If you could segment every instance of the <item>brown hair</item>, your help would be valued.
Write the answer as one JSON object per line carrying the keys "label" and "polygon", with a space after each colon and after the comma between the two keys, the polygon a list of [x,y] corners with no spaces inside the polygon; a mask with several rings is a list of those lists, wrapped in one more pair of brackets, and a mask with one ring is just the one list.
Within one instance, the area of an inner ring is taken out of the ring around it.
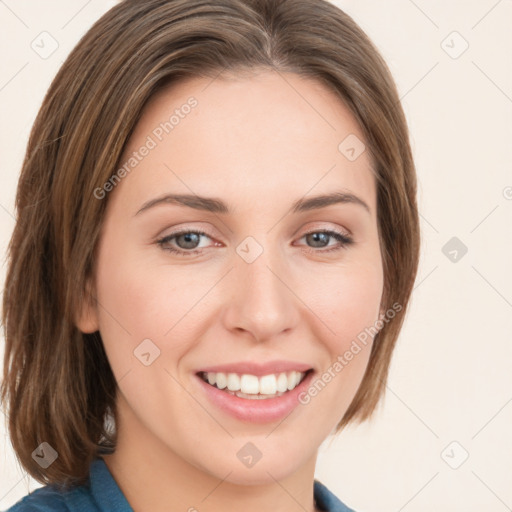
{"label": "brown hair", "polygon": [[[391,355],[403,321],[417,271],[420,241],[416,194],[416,178],[407,125],[392,76],[375,46],[348,14],[324,0],[125,0],[103,15],[85,35],[69,55],[48,90],[30,135],[16,196],[17,219],[8,250],[8,267],[3,300],[5,338],[4,375],[0,397],[8,406],[8,428],[15,453],[24,468],[39,482],[65,486],[85,483],[92,458],[115,449],[116,434],[104,422],[109,411],[116,420],[116,383],[104,350],[99,332],[84,335],[75,325],[76,313],[89,298],[85,283],[93,274],[96,248],[107,201],[95,199],[94,192],[114,174],[123,151],[149,98],[163,87],[189,77],[214,77],[224,70],[235,73],[259,69],[273,69],[315,79],[334,91],[359,122],[374,162],[377,187],[378,223],[384,270],[383,311],[395,303],[401,305],[401,312],[386,322],[374,340],[366,373],[352,402],[338,426],[338,431],[351,421],[369,419],[384,391]],[[37,465],[31,454],[42,442],[48,442],[59,456],[46,470]]]}

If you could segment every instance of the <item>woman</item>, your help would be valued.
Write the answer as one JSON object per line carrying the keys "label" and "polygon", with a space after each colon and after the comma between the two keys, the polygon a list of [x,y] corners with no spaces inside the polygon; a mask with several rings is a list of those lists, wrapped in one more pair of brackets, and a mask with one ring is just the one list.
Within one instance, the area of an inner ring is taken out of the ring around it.
{"label": "woman", "polygon": [[319,446],[329,434],[370,417],[383,393],[393,348],[403,322],[418,266],[419,236],[415,173],[406,123],[393,79],[374,45],[348,15],[324,0],[125,0],[104,15],[71,52],[49,89],[31,134],[17,192],[18,218],[11,241],[3,307],[6,343],[2,399],[7,405],[10,435],[17,457],[29,474],[46,486],[24,498],[9,510],[301,510],[351,511],[313,476]]}

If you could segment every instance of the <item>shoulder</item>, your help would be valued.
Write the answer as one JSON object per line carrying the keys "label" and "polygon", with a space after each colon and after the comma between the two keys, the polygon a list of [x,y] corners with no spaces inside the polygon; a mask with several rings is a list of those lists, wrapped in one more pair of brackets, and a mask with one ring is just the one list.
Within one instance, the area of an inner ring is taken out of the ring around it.
{"label": "shoulder", "polygon": [[84,485],[75,485],[64,489],[51,484],[39,488],[21,499],[5,512],[99,512],[103,511],[134,512],[110,473],[103,459],[97,458],[91,463],[89,477]]}
{"label": "shoulder", "polygon": [[98,510],[91,502],[88,489],[84,486],[78,487],[64,491],[60,491],[53,486],[49,485],[38,488],[22,498],[8,509],[4,512],[71,512],[81,510],[94,511]]}
{"label": "shoulder", "polygon": [[327,487],[317,480],[314,480],[314,495],[316,504],[318,509],[327,512],[357,512],[347,506],[336,497]]}
{"label": "shoulder", "polygon": [[36,512],[57,511],[68,512],[69,510],[65,503],[63,495],[48,485],[37,489],[22,498],[8,509],[4,512]]}

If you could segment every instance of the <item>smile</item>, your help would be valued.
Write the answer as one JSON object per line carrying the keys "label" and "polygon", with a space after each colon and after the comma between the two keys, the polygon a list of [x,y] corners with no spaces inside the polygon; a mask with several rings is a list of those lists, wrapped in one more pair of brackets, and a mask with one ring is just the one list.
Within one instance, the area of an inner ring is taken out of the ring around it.
{"label": "smile", "polygon": [[249,399],[265,399],[278,397],[296,388],[306,375],[306,372],[292,371],[265,375],[260,377],[250,374],[244,374],[217,372],[201,372],[200,375],[203,380],[218,389],[239,397]]}
{"label": "smile", "polygon": [[304,371],[291,370],[268,373],[264,371],[254,371],[260,374],[225,372],[209,370],[196,373],[196,378],[200,388],[200,393],[213,408],[240,421],[252,423],[265,423],[284,420],[300,403],[299,397],[309,386],[315,373],[313,369],[300,368]]}

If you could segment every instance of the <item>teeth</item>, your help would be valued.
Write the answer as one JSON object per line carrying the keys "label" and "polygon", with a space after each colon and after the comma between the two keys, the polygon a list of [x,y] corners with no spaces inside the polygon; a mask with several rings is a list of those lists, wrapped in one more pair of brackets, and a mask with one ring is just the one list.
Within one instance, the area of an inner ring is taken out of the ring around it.
{"label": "teeth", "polygon": [[287,377],[287,389],[290,390],[294,388],[296,384],[296,379],[295,372],[290,372]]}
{"label": "teeth", "polygon": [[227,376],[227,388],[232,391],[236,391],[240,390],[240,378],[237,374],[233,373],[229,373]]}
{"label": "teeth", "polygon": [[272,374],[264,376],[259,379],[259,389],[262,394],[275,394],[277,390],[277,384],[275,375]]}
{"label": "teeth", "polygon": [[276,374],[271,374],[259,377],[249,374],[245,374],[239,375],[235,373],[210,372],[201,374],[203,379],[210,384],[231,394],[235,394],[244,398],[250,397],[251,398],[262,398],[274,396],[280,396],[286,392],[295,388],[300,382],[306,373],[303,372],[292,371]]}
{"label": "teeth", "polygon": [[257,377],[253,375],[243,374],[240,380],[240,389],[242,393],[247,394],[258,394],[260,387],[259,381]]}
{"label": "teeth", "polygon": [[[227,378],[225,374],[223,373],[219,373],[215,374],[214,372],[214,378],[216,382],[216,386],[220,389],[222,389],[226,388],[227,384]],[[209,373],[208,375],[208,380],[209,378]]]}
{"label": "teeth", "polygon": [[255,400],[260,399],[265,399],[277,397],[281,396],[285,393],[283,392],[279,392],[275,394],[270,395],[258,394],[247,394],[240,391],[235,392],[227,390],[226,392],[230,394],[235,395],[241,398],[251,399]]}
{"label": "teeth", "polygon": [[285,373],[281,373],[278,378],[276,384],[277,391],[282,392],[284,392],[288,390],[288,378]]}

